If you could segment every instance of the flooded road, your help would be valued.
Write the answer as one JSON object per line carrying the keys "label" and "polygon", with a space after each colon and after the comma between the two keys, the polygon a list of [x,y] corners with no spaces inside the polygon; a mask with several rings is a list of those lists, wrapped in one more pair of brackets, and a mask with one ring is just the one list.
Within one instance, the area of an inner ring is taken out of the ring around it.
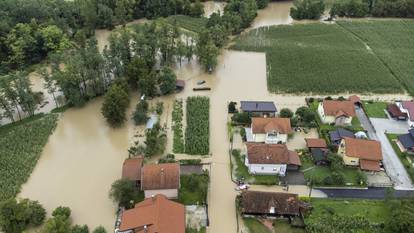
{"label": "flooded road", "polygon": [[265,26],[278,25],[282,25],[289,24],[293,23],[293,19],[290,16],[290,9],[293,5],[293,1],[281,1],[279,2],[270,2],[266,8],[258,11],[258,15],[257,16],[253,22],[251,28],[256,28]]}

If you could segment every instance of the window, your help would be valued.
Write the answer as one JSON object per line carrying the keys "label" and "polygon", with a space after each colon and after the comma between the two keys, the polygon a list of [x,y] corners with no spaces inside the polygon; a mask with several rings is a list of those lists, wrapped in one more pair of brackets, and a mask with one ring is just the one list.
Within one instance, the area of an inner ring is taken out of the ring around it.
{"label": "window", "polygon": [[261,170],[264,170],[264,167],[261,167]]}

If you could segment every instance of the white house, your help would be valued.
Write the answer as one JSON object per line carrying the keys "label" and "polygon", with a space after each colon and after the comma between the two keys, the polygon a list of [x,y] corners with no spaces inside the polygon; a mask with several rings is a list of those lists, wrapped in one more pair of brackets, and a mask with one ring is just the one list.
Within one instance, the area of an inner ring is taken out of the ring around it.
{"label": "white house", "polygon": [[178,198],[178,191],[180,187],[180,165],[177,163],[165,163],[163,164],[152,164],[144,165],[142,169],[142,173],[141,190],[144,190],[145,196],[147,199],[158,194],[162,194],[171,199],[175,199]]}
{"label": "white house", "polygon": [[248,142],[253,142],[271,144],[277,144],[286,143],[288,138],[288,134],[292,132],[291,124],[289,118],[262,118],[254,117],[252,119],[251,128],[246,128],[246,137]]}
{"label": "white house", "polygon": [[273,144],[251,143],[247,143],[247,154],[245,158],[245,164],[248,169],[249,173],[259,175],[277,175],[284,176],[287,170],[297,170],[301,164],[299,157],[297,153],[293,151],[289,151],[286,145],[282,144]]}
{"label": "white house", "polygon": [[356,115],[354,102],[347,100],[342,101],[336,100],[325,100],[319,104],[318,109],[318,114],[323,124],[347,125],[350,125],[352,122],[352,117],[355,117]]}

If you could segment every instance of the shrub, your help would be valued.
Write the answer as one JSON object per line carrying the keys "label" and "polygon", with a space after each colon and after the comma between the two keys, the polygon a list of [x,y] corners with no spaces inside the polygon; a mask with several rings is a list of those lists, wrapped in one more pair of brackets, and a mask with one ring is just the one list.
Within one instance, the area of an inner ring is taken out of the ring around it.
{"label": "shrub", "polygon": [[160,72],[158,77],[160,84],[160,90],[163,95],[165,95],[170,94],[174,92],[176,87],[176,76],[172,69],[168,67],[164,67]]}
{"label": "shrub", "polygon": [[233,123],[235,124],[250,125],[251,123],[251,119],[249,115],[250,114],[243,112],[245,113],[235,113],[232,117],[232,119],[231,117]]}
{"label": "shrub", "polygon": [[236,107],[237,103],[235,102],[230,102],[228,105],[228,113],[236,113],[237,111]]}
{"label": "shrub", "polygon": [[345,184],[345,178],[343,174],[339,172],[332,172],[331,176],[332,178],[333,184],[337,185],[341,185]]}
{"label": "shrub", "polygon": [[148,107],[149,107],[147,101],[143,100],[137,103],[139,104],[136,105],[136,109],[134,113],[133,114],[133,119],[135,123],[135,125],[141,125],[145,123],[148,119],[147,115]]}
{"label": "shrub", "polygon": [[152,156],[157,154],[161,154],[164,152],[165,148],[166,140],[166,136],[164,132],[163,132],[159,123],[156,123],[153,128],[148,130],[146,133],[146,137],[145,144],[146,144],[145,153],[146,156]]}
{"label": "shrub", "polygon": [[76,225],[72,227],[71,233],[89,233],[89,229],[87,225],[82,225],[84,226],[78,225]]}
{"label": "shrub", "polygon": [[128,92],[124,90],[122,86],[114,84],[110,88],[106,94],[105,93],[104,101],[102,105],[101,111],[103,115],[107,121],[111,126],[116,127],[121,125],[125,122],[126,118],[126,111],[129,105],[129,97]]}
{"label": "shrub", "polygon": [[110,197],[121,206],[128,208],[132,208],[139,195],[134,182],[130,180],[126,179],[119,179],[114,182],[111,187],[109,194]]}
{"label": "shrub", "polygon": [[241,128],[240,131],[240,136],[242,137],[243,141],[246,141],[246,132],[245,128]]}
{"label": "shrub", "polygon": [[107,232],[103,226],[99,226],[93,230],[93,233],[107,233]]}
{"label": "shrub", "polygon": [[157,102],[156,105],[156,112],[158,115],[162,115],[164,108],[163,102]]}
{"label": "shrub", "polygon": [[358,0],[344,0],[346,1],[341,0],[339,1],[337,0],[333,5],[331,8],[330,13],[331,17],[337,16],[344,17],[362,17],[366,16],[369,12],[369,8],[368,5],[366,1]]}
{"label": "shrub", "polygon": [[58,206],[60,207],[58,207],[52,212],[52,216],[55,217],[59,216],[63,217],[68,218],[71,216],[71,209],[68,207]]}
{"label": "shrub", "polygon": [[290,13],[291,17],[298,20],[307,19],[319,19],[323,13],[325,9],[325,6],[324,1],[320,0],[294,0],[293,5],[294,3],[294,7],[292,7]]}
{"label": "shrub", "polygon": [[293,113],[290,109],[286,108],[284,108],[280,110],[279,116],[282,118],[289,118],[293,117]]}

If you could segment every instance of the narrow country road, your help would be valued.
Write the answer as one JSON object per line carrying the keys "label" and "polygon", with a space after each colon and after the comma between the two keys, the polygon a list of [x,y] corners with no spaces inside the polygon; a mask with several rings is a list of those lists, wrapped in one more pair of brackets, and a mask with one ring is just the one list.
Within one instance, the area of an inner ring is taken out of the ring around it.
{"label": "narrow country road", "polygon": [[367,131],[370,138],[381,142],[382,151],[383,155],[383,163],[386,171],[389,176],[393,182],[395,190],[414,190],[414,187],[410,178],[399,158],[397,154],[396,154],[385,133],[389,133],[402,134],[407,133],[408,127],[407,123],[402,121],[397,121],[390,119],[374,118],[370,118],[372,126],[368,118],[362,109],[363,108],[356,108],[357,117],[358,117],[362,125]]}

